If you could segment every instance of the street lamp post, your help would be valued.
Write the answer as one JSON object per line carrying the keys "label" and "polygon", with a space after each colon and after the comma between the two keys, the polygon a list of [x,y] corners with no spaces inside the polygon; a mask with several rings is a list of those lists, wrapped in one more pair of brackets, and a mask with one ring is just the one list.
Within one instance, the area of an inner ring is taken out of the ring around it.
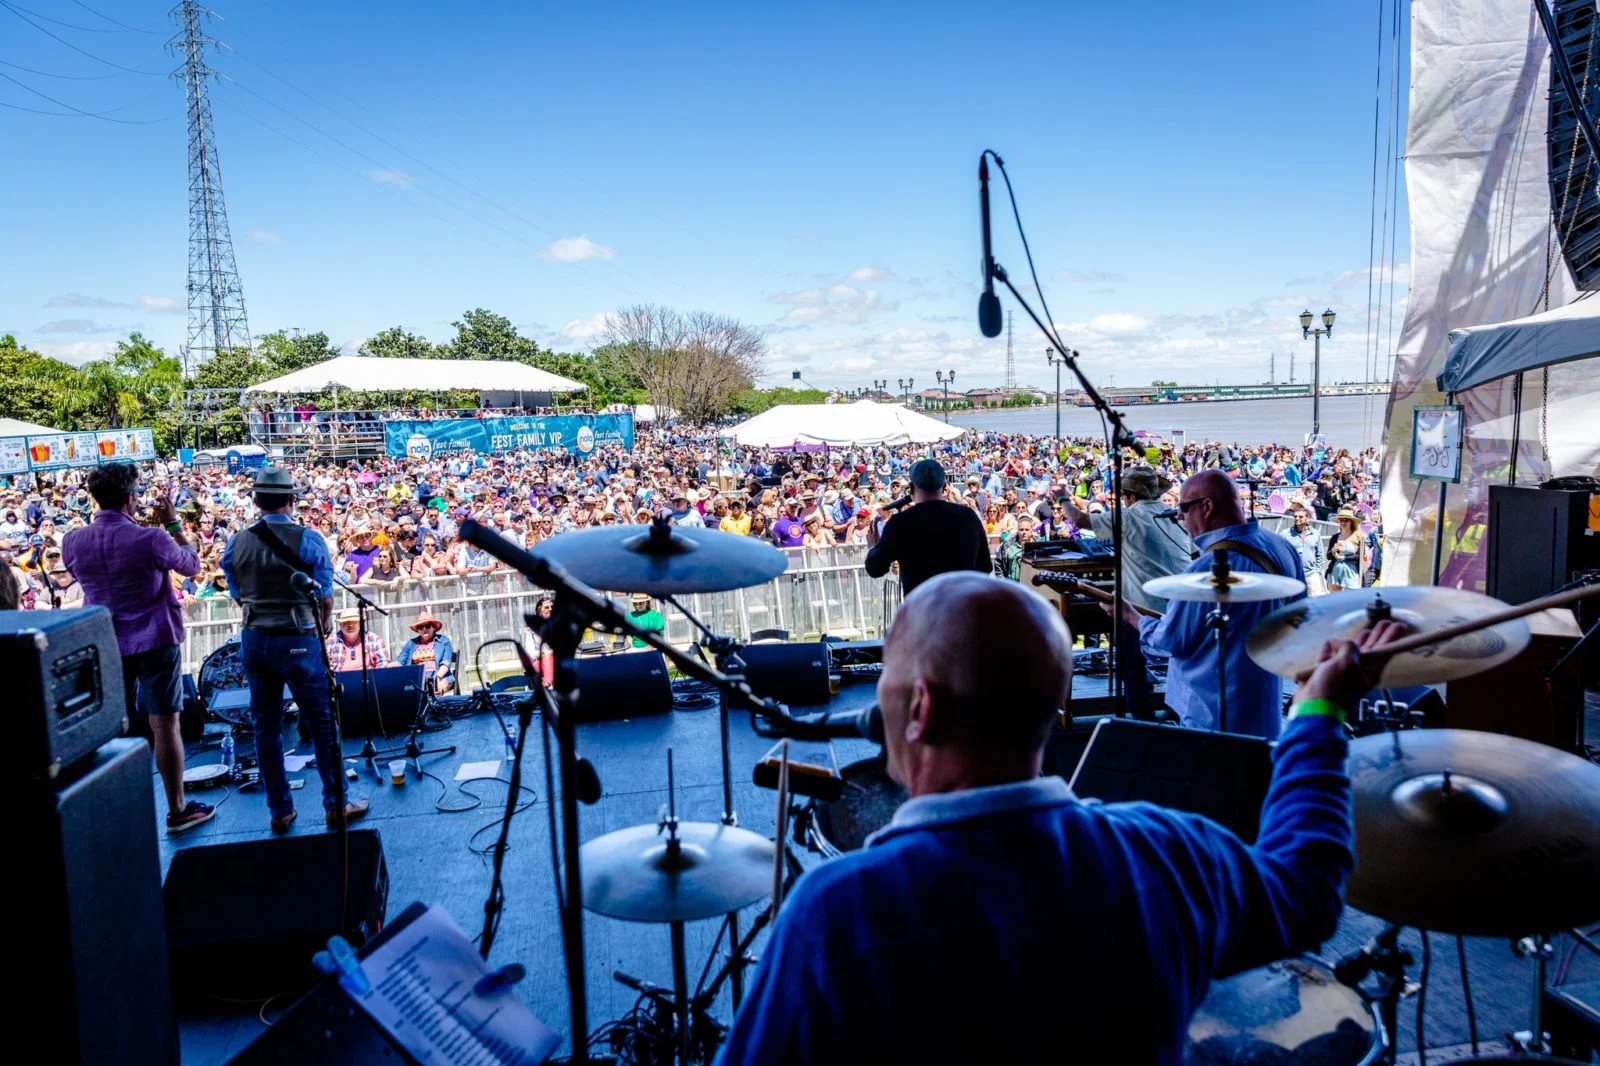
{"label": "street lamp post", "polygon": [[1066,360],[1065,353],[1058,353],[1052,346],[1046,348],[1047,364],[1054,366],[1056,375],[1055,390],[1055,437],[1059,449],[1061,434],[1061,368]]}
{"label": "street lamp post", "polygon": [[1335,322],[1336,314],[1331,309],[1325,309],[1321,316],[1323,328],[1313,329],[1312,324],[1314,316],[1308,309],[1302,312],[1299,317],[1303,338],[1309,337],[1314,338],[1314,356],[1312,394],[1313,402],[1313,420],[1312,433],[1313,437],[1320,435],[1320,341],[1323,336],[1330,336]]}
{"label": "street lamp post", "polygon": [[936,378],[943,390],[944,421],[949,424],[949,385],[954,382],[955,377],[953,369],[947,374],[941,371],[936,371]]}
{"label": "street lamp post", "polygon": [[889,383],[887,379],[880,380],[874,379],[872,384],[873,390],[873,394],[871,398],[876,402],[879,395],[885,394]]}
{"label": "street lamp post", "polygon": [[902,378],[896,380],[902,396],[902,401],[909,406],[910,400],[909,396],[911,388],[914,388],[914,378]]}

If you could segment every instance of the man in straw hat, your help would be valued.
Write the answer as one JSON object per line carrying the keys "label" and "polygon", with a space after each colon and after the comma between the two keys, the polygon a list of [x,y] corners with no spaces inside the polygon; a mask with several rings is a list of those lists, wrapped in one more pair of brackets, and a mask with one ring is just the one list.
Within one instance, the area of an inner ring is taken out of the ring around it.
{"label": "man in straw hat", "polygon": [[345,797],[342,749],[331,707],[320,633],[330,628],[332,617],[333,569],[325,539],[315,531],[295,523],[290,516],[297,490],[289,470],[264,466],[250,489],[262,519],[233,535],[223,553],[222,566],[232,596],[244,607],[240,654],[249,687],[261,776],[267,795],[272,831],[286,833],[297,817],[283,761],[283,689],[286,683],[313,738],[327,824],[331,828],[367,813],[367,800]]}
{"label": "man in straw hat", "polygon": [[443,623],[424,607],[416,622],[409,627],[416,635],[404,644],[396,661],[401,666],[420,664],[425,666],[424,675],[432,681],[436,694],[449,694],[454,689],[454,651],[450,639],[442,633]]}

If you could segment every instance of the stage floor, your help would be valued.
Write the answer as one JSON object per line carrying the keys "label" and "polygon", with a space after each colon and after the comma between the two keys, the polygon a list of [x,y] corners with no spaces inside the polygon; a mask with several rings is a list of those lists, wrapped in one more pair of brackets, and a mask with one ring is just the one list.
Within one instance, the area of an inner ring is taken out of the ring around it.
{"label": "stage floor", "polygon": [[[388,912],[394,916],[415,900],[443,905],[468,935],[477,934],[491,874],[486,859],[469,848],[469,841],[486,848],[503,809],[506,785],[481,781],[465,785],[483,797],[482,807],[450,814],[435,807],[464,807],[473,801],[452,781],[459,764],[503,758],[504,739],[494,715],[480,714],[457,721],[449,730],[422,735],[427,745],[456,745],[457,753],[422,760],[432,777],[397,788],[363,768],[351,791],[371,798],[371,813],[358,825],[380,831],[391,883]],[[595,764],[605,793],[597,805],[581,809],[583,840],[625,827],[654,822],[666,799],[666,751],[672,749],[680,819],[715,822],[722,811],[717,711],[709,709],[579,727],[579,751]],[[491,961],[525,965],[528,977],[516,988],[540,1018],[561,1032],[568,1028],[565,975],[551,871],[543,760],[537,722],[526,744],[522,779],[537,793],[536,803],[516,816],[505,866],[505,910]],[[667,986],[671,981],[668,929],[587,914],[585,924],[590,1030],[629,1011],[637,995],[611,979],[615,968]],[[1526,1025],[1533,966],[1515,957],[1504,940],[1468,939],[1469,966],[1480,1035],[1487,1043]],[[211,1066],[225,1062],[263,1032],[259,1006],[214,1002],[180,1007],[182,1058],[186,1066]],[[1467,1040],[1467,1025],[1453,938],[1435,934],[1426,1006],[1425,1047],[1443,1047]],[[177,837],[162,836],[163,871],[177,849],[270,837],[264,793],[253,791],[229,793],[212,822]],[[752,733],[746,715],[735,715],[731,732],[735,803],[741,826],[770,836],[774,828],[775,794],[751,784],[751,769],[773,743]],[[1338,933],[1322,953],[1331,958],[1352,950],[1381,929],[1379,920],[1347,908]],[[306,788],[293,793],[301,816],[294,833],[323,832],[319,782],[313,767],[306,769]],[[706,920],[689,925],[690,979],[697,979],[720,923]],[[856,709],[872,702],[872,684],[846,685],[831,709]],[[840,765],[876,754],[875,746],[856,741],[835,744]],[[1415,1046],[1415,1002],[1402,1004],[1401,1043],[1406,1050]],[[1594,980],[1600,965],[1581,952],[1572,978]],[[793,744],[793,758],[825,761],[824,745]],[[191,745],[190,766],[218,761],[218,752]],[[1590,698],[1590,737],[1600,737],[1600,705]],[[288,995],[267,1005],[267,1018],[279,1015],[292,999]],[[725,991],[716,1016],[728,1021],[732,1011]],[[1420,938],[1409,931],[1404,940],[1420,959]],[[303,885],[300,892],[333,891],[333,885]],[[361,748],[360,737],[345,743],[350,756]],[[195,794],[216,803],[220,791]],[[807,866],[821,860],[801,852]],[[157,808],[165,810],[156,779]]]}

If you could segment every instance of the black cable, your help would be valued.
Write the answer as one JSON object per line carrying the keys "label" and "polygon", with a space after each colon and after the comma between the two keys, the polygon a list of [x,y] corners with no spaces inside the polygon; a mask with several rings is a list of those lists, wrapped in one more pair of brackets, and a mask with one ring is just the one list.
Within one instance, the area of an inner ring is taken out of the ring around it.
{"label": "black cable", "polygon": [[512,820],[519,807],[515,801],[521,790],[521,769],[523,753],[527,737],[525,728],[518,735],[513,757],[509,783],[510,793],[503,817],[500,821],[500,834],[493,850],[493,872],[489,893],[484,904],[484,924],[480,936],[480,956],[485,959],[489,957],[497,931],[504,904],[503,867]]}
{"label": "black cable", "polygon": [[[550,715],[540,714],[545,773],[548,817],[551,845],[552,874],[559,917],[565,926],[567,904],[561,874],[561,857],[559,851],[559,837],[555,810],[556,806],[550,743]],[[550,698],[549,692],[541,687],[541,693],[547,702]]]}
{"label": "black cable", "polygon": [[1025,253],[1035,291],[1039,297],[1045,320],[1049,325],[1048,333],[1061,353],[1069,353],[1070,349],[1062,342],[1055,330],[1055,320],[1048,307],[1047,300],[1038,279],[1031,253],[1031,249],[1020,218],[1020,213],[1006,167],[1000,156],[991,150],[985,150],[985,154],[993,158],[1005,182],[1018,231]]}
{"label": "black cable", "polygon": [[164,76],[166,72],[160,71],[146,71],[124,66],[104,59],[77,46],[30,19],[13,5],[4,0],[0,0],[0,5],[41,32],[69,48],[104,65],[126,72],[150,76]]}
{"label": "black cable", "polygon": [[65,80],[85,81],[90,80],[106,80],[120,76],[119,74],[94,75],[81,75],[59,74],[27,67],[0,59],[0,66],[5,66],[38,76],[50,77]]}
{"label": "black cable", "polygon": [[1469,1029],[1470,1044],[1473,1055],[1477,1055],[1479,1051],[1479,1043],[1474,1003],[1470,987],[1467,956],[1464,937],[1458,933],[1455,938],[1457,947],[1460,976]]}
{"label": "black cable", "polygon": [[1415,1029],[1418,1066],[1427,1066],[1427,1058],[1424,1033],[1426,996],[1431,965],[1431,950],[1429,934],[1426,930],[1419,930],[1422,943],[1422,959],[1416,1005]]}
{"label": "black cable", "polygon": [[109,117],[110,112],[93,112],[87,111],[48,95],[1,71],[0,77],[14,84],[33,95],[52,103],[82,117],[88,117],[119,124],[134,125],[149,125],[168,121],[175,116],[170,115],[148,120],[132,120]]}
{"label": "black cable", "polygon": [[93,8],[79,0],[71,0],[75,5],[108,22],[125,30],[153,35],[164,36],[167,31],[161,30],[152,30],[134,26],[119,21]]}
{"label": "black cable", "polygon": [[73,31],[101,33],[119,33],[126,32],[131,28],[117,29],[111,29],[91,27],[86,27],[67,22],[14,4],[6,4],[16,10]]}

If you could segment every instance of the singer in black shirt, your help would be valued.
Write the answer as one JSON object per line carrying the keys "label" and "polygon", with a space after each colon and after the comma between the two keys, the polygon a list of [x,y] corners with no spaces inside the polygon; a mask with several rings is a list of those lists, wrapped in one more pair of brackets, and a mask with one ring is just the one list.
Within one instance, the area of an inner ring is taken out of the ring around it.
{"label": "singer in black shirt", "polygon": [[967,570],[992,573],[992,563],[983,522],[971,508],[941,499],[946,477],[941,465],[929,458],[914,463],[910,474],[913,506],[888,520],[877,543],[869,549],[864,563],[867,574],[881,578],[898,561],[903,589],[908,594],[927,579],[945,572]]}

